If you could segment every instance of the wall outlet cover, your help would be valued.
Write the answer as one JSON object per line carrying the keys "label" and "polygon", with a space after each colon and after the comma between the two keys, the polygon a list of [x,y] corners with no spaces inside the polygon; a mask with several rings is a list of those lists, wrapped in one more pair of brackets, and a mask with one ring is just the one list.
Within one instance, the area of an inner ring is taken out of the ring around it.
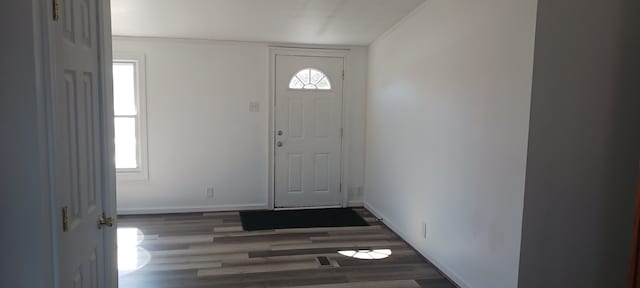
{"label": "wall outlet cover", "polygon": [[259,112],[260,108],[260,103],[257,101],[251,101],[249,107],[250,112]]}

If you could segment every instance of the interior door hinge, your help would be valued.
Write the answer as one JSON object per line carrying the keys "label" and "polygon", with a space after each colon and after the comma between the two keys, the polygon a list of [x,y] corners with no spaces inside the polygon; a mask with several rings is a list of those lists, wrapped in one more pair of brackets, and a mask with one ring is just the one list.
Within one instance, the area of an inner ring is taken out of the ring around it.
{"label": "interior door hinge", "polygon": [[343,69],[342,74],[342,79],[345,80],[345,72]]}
{"label": "interior door hinge", "polygon": [[69,229],[69,220],[68,207],[66,206],[62,208],[62,224],[63,232],[67,232]]}
{"label": "interior door hinge", "polygon": [[60,15],[60,0],[53,0],[53,20],[56,21],[59,19]]}
{"label": "interior door hinge", "polygon": [[344,129],[342,128],[340,129],[341,133],[340,131],[340,136],[343,137],[344,135]]}

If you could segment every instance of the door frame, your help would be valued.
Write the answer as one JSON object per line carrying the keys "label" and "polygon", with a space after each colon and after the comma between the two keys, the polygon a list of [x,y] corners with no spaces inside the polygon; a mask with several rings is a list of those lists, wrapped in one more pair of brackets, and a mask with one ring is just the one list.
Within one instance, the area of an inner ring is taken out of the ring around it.
{"label": "door frame", "polygon": [[[55,39],[55,28],[52,17],[53,1],[32,0],[33,6],[34,23],[36,71],[39,77],[39,104],[42,139],[46,142],[42,157],[46,159],[41,166],[41,170],[46,171],[47,179],[46,195],[43,195],[43,205],[46,209],[45,214],[50,237],[44,245],[48,245],[46,259],[48,263],[46,268],[50,274],[54,288],[60,287],[59,278],[58,247],[62,225],[61,212],[57,210],[57,198],[53,173],[54,169],[53,130],[53,106],[52,99],[55,92],[55,60],[56,54]],[[100,123],[102,139],[114,139],[113,106],[112,76],[112,52],[110,0],[99,0],[96,9],[98,16],[98,38],[100,84],[98,89],[101,96],[100,103],[101,118]],[[103,229],[104,257],[104,288],[117,288],[118,284],[117,263],[117,251],[116,247],[117,233],[116,224],[113,228]],[[117,221],[115,168],[115,164],[102,169],[103,182],[102,211],[107,215],[111,215]],[[114,159],[115,145],[112,141],[104,141],[100,150],[102,163],[114,163],[110,159]]]}
{"label": "door frame", "polygon": [[[115,161],[109,161],[109,159],[115,159],[115,142],[103,143],[102,151],[102,158],[104,163],[113,163],[108,167],[111,169],[103,169],[103,212],[113,217],[115,224],[113,228],[103,229],[105,266],[104,276],[106,281],[104,288],[118,288],[117,251],[117,213],[116,190],[116,174]],[[102,6],[98,8],[100,26],[98,28],[99,33],[98,38],[102,40],[99,44],[99,49],[101,65],[100,70],[101,83],[100,90],[103,96],[102,115],[101,128],[102,126],[103,139],[114,139],[114,117],[113,80],[112,73],[113,61],[112,42],[111,19],[111,0],[101,0]]]}
{"label": "door frame", "polygon": [[635,207],[634,224],[633,228],[632,247],[631,261],[629,271],[629,288],[635,288],[640,286],[640,231],[640,170],[638,170],[637,177]]}
{"label": "door frame", "polygon": [[[343,67],[344,75],[342,93],[342,115],[341,128],[343,132],[341,140],[340,168],[341,166],[340,181],[341,207],[347,207],[348,201],[348,195],[345,180],[348,179],[348,153],[349,132],[345,124],[347,107],[345,100],[349,97],[344,93],[349,89],[345,89],[347,81],[346,75],[347,67],[347,57],[350,49],[301,48],[296,48],[272,46],[270,47],[269,86],[269,101],[268,120],[269,124],[268,133],[268,190],[268,209],[273,210],[305,209],[304,207],[288,208],[276,208],[275,205],[275,104],[276,90],[275,84],[276,66],[276,57],[281,56],[326,57],[339,58],[343,59]],[[321,207],[308,207],[311,208],[323,208]]]}

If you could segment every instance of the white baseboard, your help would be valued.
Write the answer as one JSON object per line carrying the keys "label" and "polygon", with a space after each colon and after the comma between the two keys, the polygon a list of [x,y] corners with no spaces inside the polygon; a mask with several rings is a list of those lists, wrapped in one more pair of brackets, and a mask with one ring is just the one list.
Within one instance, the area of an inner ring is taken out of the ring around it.
{"label": "white baseboard", "polygon": [[364,207],[364,203],[363,200],[349,200],[347,203],[347,207]]}
{"label": "white baseboard", "polygon": [[149,214],[159,214],[182,213],[212,212],[231,211],[256,210],[261,210],[268,209],[268,205],[264,203],[262,204],[251,204],[229,205],[221,205],[199,206],[170,207],[132,208],[117,208],[118,215],[126,215]]}
{"label": "white baseboard", "polygon": [[471,286],[467,283],[458,275],[446,266],[436,260],[428,253],[422,249],[415,242],[411,241],[409,237],[404,233],[394,224],[392,220],[388,218],[377,209],[369,203],[365,201],[363,206],[378,218],[382,219],[382,222],[405,241],[409,244],[424,257],[440,270],[443,274],[457,285],[462,288],[471,288]]}

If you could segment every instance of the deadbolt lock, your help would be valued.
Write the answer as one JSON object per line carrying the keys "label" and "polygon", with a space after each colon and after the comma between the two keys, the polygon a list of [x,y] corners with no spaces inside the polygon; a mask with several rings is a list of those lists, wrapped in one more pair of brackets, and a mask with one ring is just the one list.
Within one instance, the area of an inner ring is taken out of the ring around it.
{"label": "deadbolt lock", "polygon": [[104,226],[113,227],[113,223],[114,221],[112,217],[106,217],[104,213],[103,213],[98,220],[98,228],[100,229]]}

